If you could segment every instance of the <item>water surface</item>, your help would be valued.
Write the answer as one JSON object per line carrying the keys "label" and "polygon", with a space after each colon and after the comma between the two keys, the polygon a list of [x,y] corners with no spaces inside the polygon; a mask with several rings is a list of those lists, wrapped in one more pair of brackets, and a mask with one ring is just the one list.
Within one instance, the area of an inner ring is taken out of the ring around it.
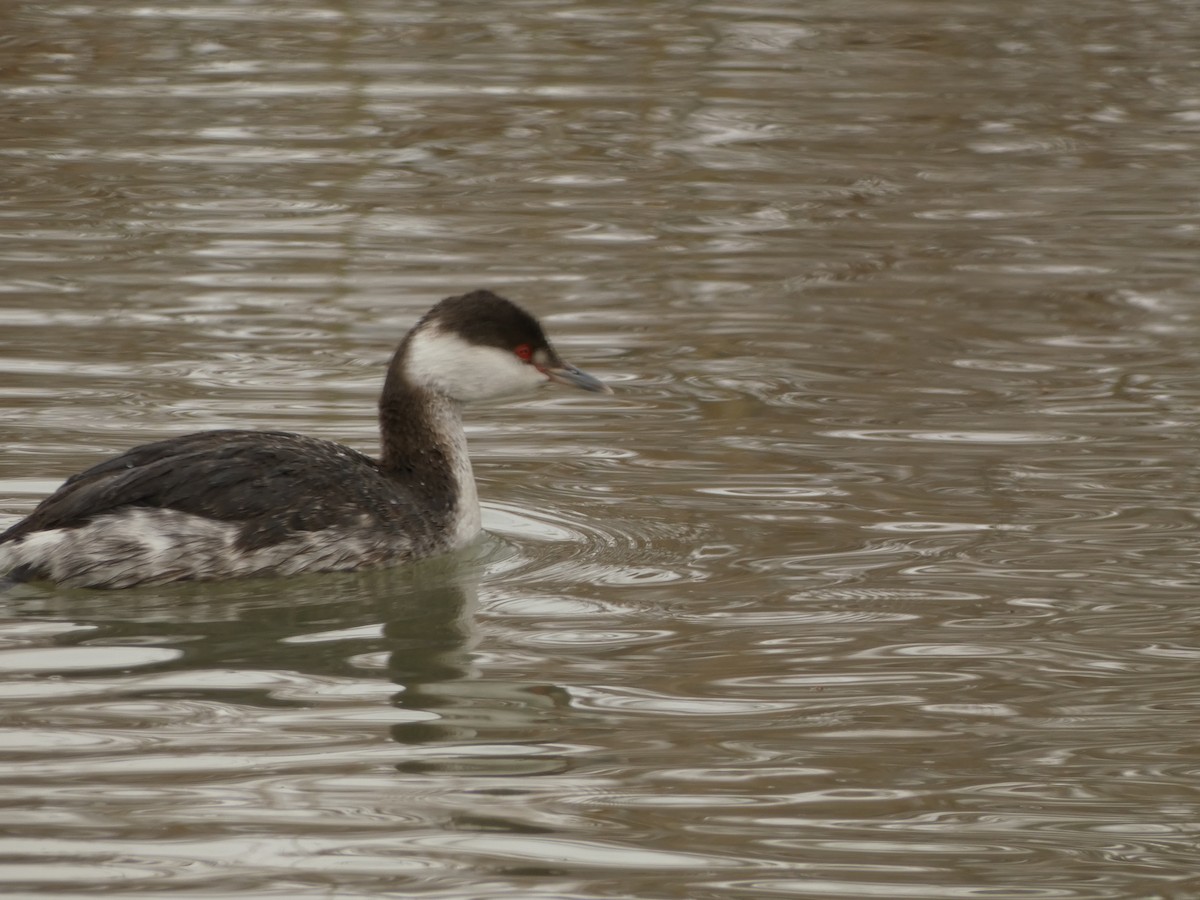
{"label": "water surface", "polygon": [[0,883],[8,896],[591,898],[1189,898],[1199,893],[1197,511],[1200,325],[1196,294],[1200,15],[1187,2],[1146,2],[658,3],[106,2],[6,4],[0,90],[8,116],[0,152],[0,511],[12,522],[72,472],[139,442],[217,427],[289,428],[374,451],[374,404],[387,354],[424,309],[444,295],[490,286],[537,311],[566,357],[614,385],[612,398],[559,391],[469,414],[469,430],[489,536],[458,556],[394,571],[97,593],[24,586],[0,598]]}

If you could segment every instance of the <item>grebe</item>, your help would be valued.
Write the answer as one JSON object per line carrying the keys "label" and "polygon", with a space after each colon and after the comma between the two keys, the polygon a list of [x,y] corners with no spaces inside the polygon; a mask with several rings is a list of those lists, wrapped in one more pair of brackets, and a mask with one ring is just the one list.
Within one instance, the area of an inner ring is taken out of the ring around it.
{"label": "grebe", "polygon": [[565,363],[553,349],[536,319],[507,299],[483,290],[441,300],[405,335],[390,363],[379,403],[381,454],[377,460],[334,442],[284,432],[225,430],[193,434],[139,446],[70,478],[25,518],[0,535],[0,572],[17,581],[45,579],[67,587],[119,588],[164,582],[356,569],[420,558],[463,547],[480,531],[480,509],[460,415],[462,403],[529,391],[552,380],[589,391],[612,393],[601,381]]}

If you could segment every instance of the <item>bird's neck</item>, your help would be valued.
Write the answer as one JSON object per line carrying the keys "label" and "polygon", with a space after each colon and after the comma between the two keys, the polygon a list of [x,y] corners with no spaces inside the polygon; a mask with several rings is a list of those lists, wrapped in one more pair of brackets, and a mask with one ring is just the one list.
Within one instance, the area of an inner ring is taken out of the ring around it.
{"label": "bird's neck", "polygon": [[461,405],[443,394],[412,384],[405,374],[399,352],[390,367],[380,402],[381,448],[380,467],[385,474],[404,484],[426,508],[424,512],[441,520],[456,537],[456,543],[464,543],[480,529],[480,514],[474,478],[461,417]]}

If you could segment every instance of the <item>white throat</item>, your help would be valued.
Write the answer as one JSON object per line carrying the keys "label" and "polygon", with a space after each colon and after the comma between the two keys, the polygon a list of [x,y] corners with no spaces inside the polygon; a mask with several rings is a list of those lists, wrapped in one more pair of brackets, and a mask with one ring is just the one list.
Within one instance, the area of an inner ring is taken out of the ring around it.
{"label": "white throat", "polygon": [[461,404],[445,396],[430,395],[428,409],[430,427],[434,430],[438,444],[444,449],[451,471],[455,501],[447,529],[453,548],[465,546],[481,531],[481,514],[476,486],[465,433],[461,419]]}

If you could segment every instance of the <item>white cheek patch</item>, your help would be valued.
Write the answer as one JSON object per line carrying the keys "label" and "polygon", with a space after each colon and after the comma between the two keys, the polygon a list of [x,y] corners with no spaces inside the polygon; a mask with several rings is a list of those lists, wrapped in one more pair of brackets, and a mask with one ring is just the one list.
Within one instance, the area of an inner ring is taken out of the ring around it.
{"label": "white cheek patch", "polygon": [[461,402],[483,400],[530,391],[547,382],[548,378],[534,367],[519,360],[515,354],[496,348],[471,344],[456,335],[432,327],[413,335],[406,358],[406,372],[412,383],[430,388]]}

